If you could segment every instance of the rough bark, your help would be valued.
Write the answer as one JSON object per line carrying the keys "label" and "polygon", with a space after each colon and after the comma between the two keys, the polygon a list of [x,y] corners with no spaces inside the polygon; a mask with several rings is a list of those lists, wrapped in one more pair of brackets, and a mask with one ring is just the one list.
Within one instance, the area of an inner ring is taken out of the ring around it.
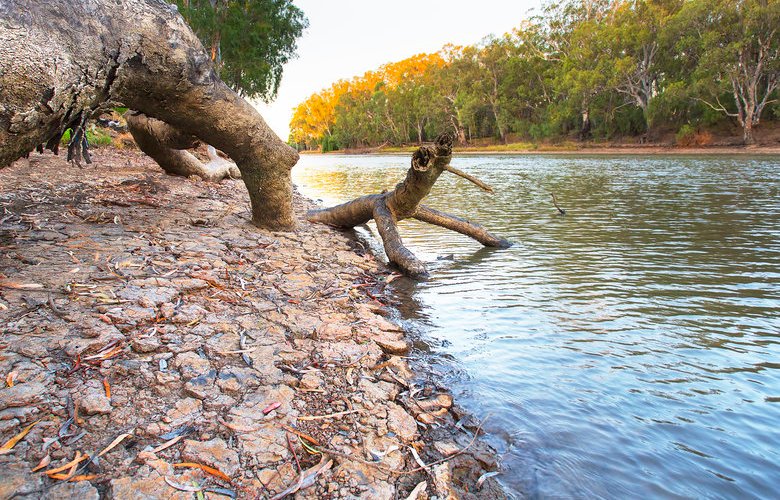
{"label": "rough bark", "polygon": [[44,145],[55,151],[66,128],[75,130],[68,154],[77,160],[85,150],[84,127],[87,119],[111,107],[122,105],[167,123],[184,136],[193,136],[223,151],[236,162],[250,195],[254,224],[273,229],[288,229],[293,227],[291,170],[299,155],[275,135],[253,107],[224,84],[217,76],[209,55],[172,5],[162,0],[18,0],[0,3],[0,168]]}
{"label": "rough bark", "polygon": [[212,154],[213,147],[209,145],[210,161],[204,164],[197,158],[186,150],[197,146],[200,141],[191,135],[185,134],[164,122],[148,117],[141,113],[135,112],[127,112],[125,117],[129,130],[140,149],[156,161],[167,173],[186,177],[197,176],[207,181],[217,182],[226,178],[240,178],[241,174],[236,165],[220,158],[214,150]]}
{"label": "rough bark", "polygon": [[413,218],[458,232],[474,239],[486,246],[504,248],[511,245],[508,241],[492,234],[480,225],[421,205],[422,200],[427,196],[442,172],[449,171],[467,179],[484,189],[493,192],[490,187],[471,176],[449,166],[451,158],[452,138],[448,135],[441,135],[434,145],[421,146],[412,156],[411,167],[407,172],[406,178],[397,185],[395,189],[386,193],[367,195],[328,209],[311,211],[306,215],[309,221],[345,228],[349,228],[375,220],[389,260],[407,274],[417,277],[428,275],[424,265],[409,249],[404,246],[397,227],[398,221],[409,218]]}

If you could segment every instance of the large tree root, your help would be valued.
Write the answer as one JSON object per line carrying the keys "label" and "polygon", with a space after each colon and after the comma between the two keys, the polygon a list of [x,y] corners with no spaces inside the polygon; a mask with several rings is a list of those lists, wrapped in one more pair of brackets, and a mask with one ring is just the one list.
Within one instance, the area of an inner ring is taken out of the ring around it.
{"label": "large tree root", "polygon": [[131,111],[125,115],[128,128],[139,148],[157,162],[166,173],[183,177],[197,176],[206,181],[218,182],[226,178],[240,178],[240,172],[235,164],[219,157],[212,146],[208,146],[210,162],[204,163],[186,150],[196,147],[200,142],[197,138],[184,133],[162,121],[148,117],[142,113]]}
{"label": "large tree root", "polygon": [[508,241],[492,234],[479,224],[472,223],[464,219],[440,212],[420,204],[443,171],[449,171],[467,179],[484,189],[492,192],[491,188],[469,175],[449,166],[451,158],[452,138],[447,135],[441,135],[434,145],[421,147],[413,154],[410,168],[405,179],[392,191],[380,194],[367,195],[328,209],[310,211],[306,216],[309,221],[347,228],[363,224],[374,218],[386,252],[390,261],[406,273],[416,277],[428,275],[424,265],[409,249],[404,246],[397,227],[397,222],[404,219],[411,218],[449,229],[470,237],[489,247],[505,248],[511,245]]}

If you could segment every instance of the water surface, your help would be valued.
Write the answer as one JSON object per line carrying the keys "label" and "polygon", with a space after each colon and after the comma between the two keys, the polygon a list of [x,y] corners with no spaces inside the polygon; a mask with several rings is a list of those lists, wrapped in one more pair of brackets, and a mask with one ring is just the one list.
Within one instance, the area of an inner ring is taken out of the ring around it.
{"label": "water surface", "polygon": [[[427,201],[432,207],[474,219],[517,244],[508,250],[485,249],[460,235],[415,222],[401,223],[403,240],[432,268],[432,279],[418,284],[400,279],[392,284],[404,299],[403,311],[409,326],[420,331],[433,351],[434,367],[462,404],[479,416],[492,415],[486,426],[507,467],[501,479],[519,497],[662,497],[767,498],[776,496],[780,478],[780,158],[774,157],[474,156],[453,159],[453,165],[479,177],[497,188],[492,196],[445,172]],[[303,193],[331,204],[394,186],[408,166],[408,156],[303,156],[293,176]],[[549,198],[552,191],[569,214],[558,217]]]}

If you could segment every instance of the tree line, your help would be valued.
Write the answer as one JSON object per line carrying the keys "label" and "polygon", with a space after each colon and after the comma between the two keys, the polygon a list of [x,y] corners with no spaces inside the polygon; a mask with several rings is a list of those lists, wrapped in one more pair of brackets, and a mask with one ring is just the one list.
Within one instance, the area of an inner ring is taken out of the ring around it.
{"label": "tree line", "polygon": [[501,37],[490,36],[474,46],[446,46],[436,54],[422,54],[384,66],[353,79],[339,81],[296,106],[292,120],[290,142],[300,149],[329,150],[427,142],[444,130],[450,130],[461,144],[491,137],[505,143],[511,140],[552,141],[575,138],[582,140],[628,137],[651,140],[671,131],[682,137],[709,128],[732,124],[741,128],[745,145],[754,142],[753,129],[763,120],[780,121],[780,107],[778,103],[780,0],[566,0],[545,5],[542,12]]}

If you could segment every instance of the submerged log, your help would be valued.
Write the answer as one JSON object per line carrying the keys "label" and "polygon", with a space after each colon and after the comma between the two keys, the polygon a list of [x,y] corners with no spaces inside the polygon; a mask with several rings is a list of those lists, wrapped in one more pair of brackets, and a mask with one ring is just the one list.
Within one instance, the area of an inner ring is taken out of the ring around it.
{"label": "submerged log", "polygon": [[492,192],[492,188],[473,177],[449,166],[452,150],[452,138],[446,133],[437,138],[435,144],[422,146],[412,156],[411,165],[404,180],[398,184],[394,190],[384,193],[367,195],[331,208],[310,211],[306,217],[310,221],[348,229],[375,219],[388,259],[407,274],[417,277],[428,275],[425,266],[410,250],[404,246],[397,227],[397,221],[411,218],[449,229],[470,237],[489,247],[505,248],[510,246],[510,242],[491,233],[480,225],[421,205],[422,200],[427,196],[442,172],[449,171],[469,180],[487,191]]}

